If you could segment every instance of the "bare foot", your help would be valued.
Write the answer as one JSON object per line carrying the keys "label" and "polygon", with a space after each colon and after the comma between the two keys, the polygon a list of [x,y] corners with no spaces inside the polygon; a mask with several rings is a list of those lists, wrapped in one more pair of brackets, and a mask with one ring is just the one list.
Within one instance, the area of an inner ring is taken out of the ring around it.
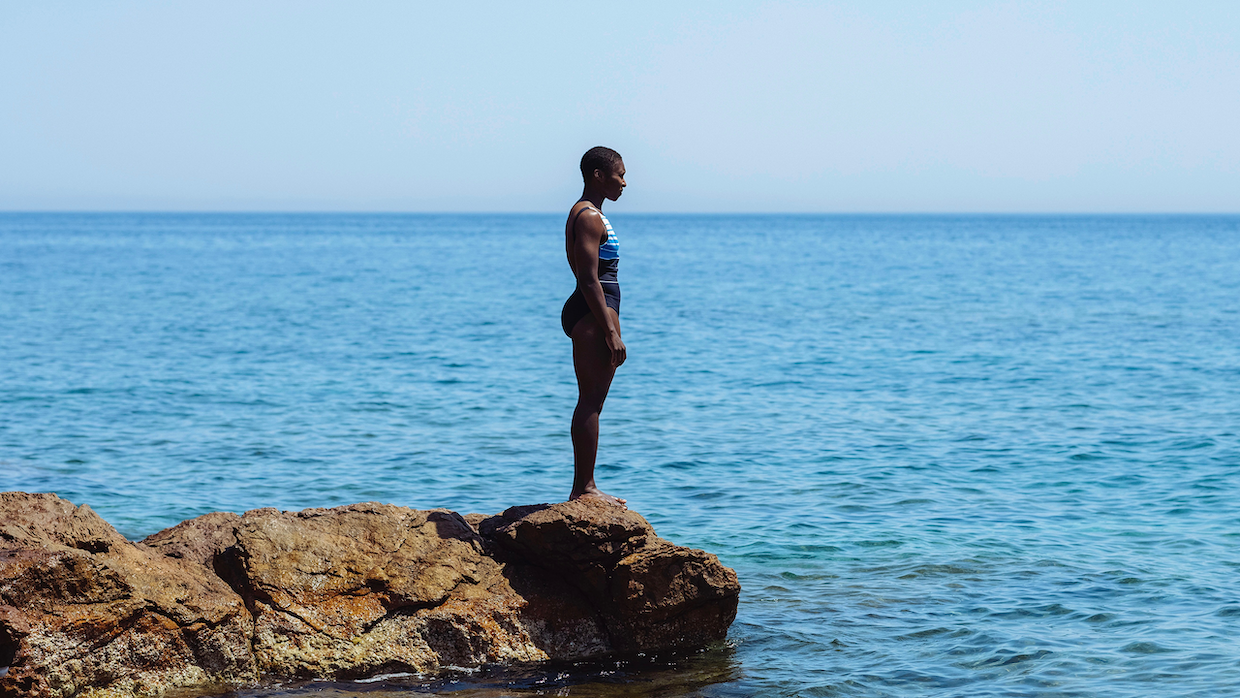
{"label": "bare foot", "polygon": [[570,495],[569,501],[580,499],[588,499],[616,505],[625,508],[627,501],[623,499],[607,494],[597,489],[593,489],[580,493]]}

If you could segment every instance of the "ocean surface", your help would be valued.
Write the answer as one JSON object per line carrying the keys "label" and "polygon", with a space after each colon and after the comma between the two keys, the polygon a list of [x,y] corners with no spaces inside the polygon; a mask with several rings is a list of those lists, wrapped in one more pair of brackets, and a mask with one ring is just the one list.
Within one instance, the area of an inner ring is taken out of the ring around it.
{"label": "ocean surface", "polygon": [[[621,243],[622,325],[629,351],[602,416],[599,486],[628,499],[667,539],[716,553],[745,586],[728,642],[696,654],[338,684],[273,684],[228,694],[246,698],[285,696],[1103,696],[1107,697],[1240,696],[1240,216],[756,216],[631,215],[607,208]],[[0,490],[48,491],[91,506],[132,540],[208,511],[331,506],[368,500],[481,513],[566,498],[571,480],[569,418],[576,396],[568,341],[559,328],[559,308],[574,286],[563,253],[563,215],[0,214]]]}

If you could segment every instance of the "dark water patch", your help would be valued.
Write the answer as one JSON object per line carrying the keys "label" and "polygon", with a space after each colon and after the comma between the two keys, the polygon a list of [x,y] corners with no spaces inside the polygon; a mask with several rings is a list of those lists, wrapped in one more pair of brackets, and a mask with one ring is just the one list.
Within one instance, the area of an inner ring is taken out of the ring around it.
{"label": "dark water patch", "polygon": [[954,631],[950,628],[944,627],[931,628],[933,629],[924,630],[896,637],[895,640],[917,640],[934,637],[940,635],[954,632],[959,633],[959,630]]}
{"label": "dark water patch", "polygon": [[932,565],[920,565],[908,572],[898,577],[898,579],[914,579],[920,577],[932,577],[946,575],[974,575],[979,574],[982,570],[976,567],[945,564],[936,564]]}
{"label": "dark water patch", "polygon": [[1123,647],[1120,651],[1133,654],[1159,654],[1177,651],[1175,650],[1163,647],[1153,642],[1134,642]]}
{"label": "dark water patch", "polygon": [[998,650],[992,655],[980,661],[962,664],[965,668],[976,669],[995,667],[1006,667],[1027,662],[1040,660],[1053,654],[1050,650],[1040,650],[1030,653],[1019,653],[1008,650]]}
{"label": "dark water patch", "polygon": [[1056,603],[1043,606],[1018,609],[1012,611],[992,612],[989,616],[998,619],[1011,620],[1031,618],[1045,618],[1069,615],[1075,613],[1070,609]]}

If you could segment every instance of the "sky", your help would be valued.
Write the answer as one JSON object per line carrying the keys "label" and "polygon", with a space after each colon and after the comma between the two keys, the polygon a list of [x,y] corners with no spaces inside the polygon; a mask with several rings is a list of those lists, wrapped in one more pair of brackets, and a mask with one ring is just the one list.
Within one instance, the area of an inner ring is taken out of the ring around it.
{"label": "sky", "polygon": [[1240,2],[987,2],[983,1],[731,2],[289,2],[77,2],[0,0],[0,210],[385,211],[565,211],[580,193],[579,157],[592,145],[610,145],[624,156],[629,187],[614,210],[648,212],[1240,212]]}

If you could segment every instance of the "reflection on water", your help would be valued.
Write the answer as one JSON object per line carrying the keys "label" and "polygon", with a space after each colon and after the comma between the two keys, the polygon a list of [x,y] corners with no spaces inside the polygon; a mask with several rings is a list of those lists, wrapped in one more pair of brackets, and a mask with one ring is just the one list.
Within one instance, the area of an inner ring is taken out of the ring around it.
{"label": "reflection on water", "polygon": [[[581,698],[732,696],[751,695],[741,685],[741,674],[734,648],[728,643],[695,653],[628,657],[567,664],[559,663],[453,672],[440,676],[390,675],[359,682],[286,682],[214,695],[220,698],[270,698],[311,695],[322,698],[407,698],[430,695],[469,698],[498,698],[510,696],[571,696]],[[167,694],[172,698],[191,698],[204,696],[200,691],[193,694]]]}

